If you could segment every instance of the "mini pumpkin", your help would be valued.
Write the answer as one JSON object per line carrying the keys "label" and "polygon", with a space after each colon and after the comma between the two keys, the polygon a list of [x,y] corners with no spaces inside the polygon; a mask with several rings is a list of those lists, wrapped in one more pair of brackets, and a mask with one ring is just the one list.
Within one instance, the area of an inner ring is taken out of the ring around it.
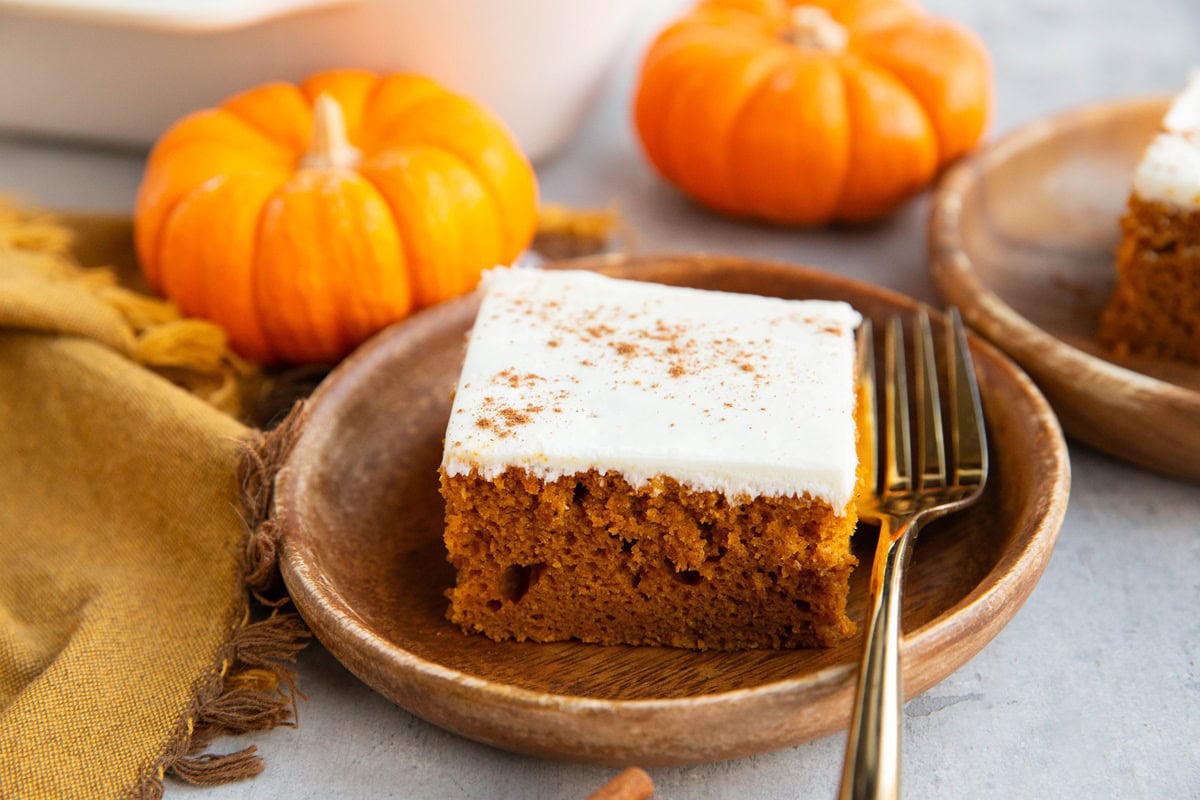
{"label": "mini pumpkin", "polygon": [[484,268],[511,262],[531,241],[536,222],[537,190],[533,170],[504,127],[485,110],[428,79],[410,75],[377,76],[360,70],[318,73],[298,87],[284,82],[262,86],[182,119],[161,138],[150,155],[136,203],[135,244],[146,279],[186,314],[211,319],[224,327],[236,351],[257,362],[329,362],[339,358],[376,331],[418,309],[472,290]]}
{"label": "mini pumpkin", "polygon": [[635,125],[648,158],[666,179],[714,210],[787,224],[820,224],[835,220],[864,221],[885,215],[931,180],[939,169],[975,145],[987,124],[991,103],[991,71],[985,48],[971,32],[900,0],[706,0],[660,34],[645,56],[634,107]]}

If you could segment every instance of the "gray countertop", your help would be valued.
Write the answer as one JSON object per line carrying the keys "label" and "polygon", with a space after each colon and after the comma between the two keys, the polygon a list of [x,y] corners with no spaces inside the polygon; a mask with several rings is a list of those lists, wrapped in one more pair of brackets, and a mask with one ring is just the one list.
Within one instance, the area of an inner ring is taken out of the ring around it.
{"label": "gray countertop", "polygon": [[[1071,442],[1073,494],[1054,556],[1032,597],[994,641],[968,664],[905,708],[905,783],[909,798],[1200,797],[1200,487],[1148,474]],[[266,772],[254,781],[203,790],[170,782],[167,797],[246,798],[583,798],[616,771],[513,755],[457,737],[407,714],[359,682],[317,644],[300,657],[300,726],[250,737],[269,761]],[[925,264],[925,196],[881,224],[853,230],[792,231],[726,220],[699,209],[656,179],[637,150],[627,115],[633,72],[646,38],[679,5],[678,0],[649,2],[603,98],[573,143],[539,171],[544,200],[582,206],[617,206],[637,233],[638,249],[725,252],[812,264],[936,302]],[[1192,0],[1016,0],[1012,2],[935,1],[929,7],[973,26],[991,47],[998,97],[992,138],[1040,116],[1091,101],[1179,89],[1189,69],[1200,63],[1200,4]],[[129,212],[145,153],[0,137],[0,192],[50,206]],[[845,742],[842,734],[774,753],[711,765],[650,770],[661,798],[824,798],[834,796]],[[217,749],[242,747],[238,740],[223,740]]]}

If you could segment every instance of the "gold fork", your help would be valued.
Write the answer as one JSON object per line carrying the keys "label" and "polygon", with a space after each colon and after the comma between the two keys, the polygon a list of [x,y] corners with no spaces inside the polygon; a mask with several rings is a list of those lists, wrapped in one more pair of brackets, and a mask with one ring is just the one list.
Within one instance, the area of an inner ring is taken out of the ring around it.
{"label": "gold fork", "polygon": [[[914,357],[916,450],[911,447],[909,404],[902,324],[895,316],[885,330],[883,416],[877,415],[873,339],[870,322],[865,320],[858,333],[858,376],[863,386],[867,440],[861,449],[874,485],[857,503],[859,517],[879,524],[879,537],[872,569],[864,651],[860,665],[839,800],[894,800],[900,796],[902,686],[899,665],[900,612],[903,575],[917,531],[925,522],[973,503],[982,492],[988,470],[987,443],[977,381],[960,315],[952,307],[946,329],[947,392],[950,441],[948,465],[934,344],[927,313],[920,311],[914,321]],[[878,433],[883,432],[883,475],[877,474]]]}

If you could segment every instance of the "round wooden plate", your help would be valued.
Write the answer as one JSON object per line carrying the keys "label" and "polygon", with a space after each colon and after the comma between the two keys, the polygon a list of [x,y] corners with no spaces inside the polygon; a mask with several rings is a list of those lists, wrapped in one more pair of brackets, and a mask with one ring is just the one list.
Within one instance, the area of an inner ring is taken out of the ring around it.
{"label": "round wooden plate", "polygon": [[[455,580],[441,541],[443,507],[437,475],[451,395],[478,300],[467,298],[432,309],[382,333],[336,369],[310,400],[307,420],[276,485],[276,516],[283,532],[281,569],[292,598],[320,641],[355,674],[398,705],[442,727],[495,746],[538,755],[612,764],[681,764],[729,758],[789,746],[847,726],[860,639],[826,650],[714,652],[559,643],[499,643],[464,633],[446,621],[444,591]],[[1029,594],[1048,560],[1068,499],[1069,467],[1060,429],[1048,405],[1024,375],[989,345],[973,340],[993,449],[993,470],[983,499],[974,508],[929,526],[917,543],[906,591],[904,669],[908,696],[922,692],[966,662],[1002,628]],[[846,299],[875,321],[915,311],[916,303],[883,289],[809,269],[729,258],[586,259],[574,265],[629,278],[778,296]],[[858,569],[852,583],[850,615],[862,621],[868,569]],[[875,533],[862,527],[855,548],[861,562],[869,564]]]}
{"label": "round wooden plate", "polygon": [[930,268],[935,282],[946,301],[958,306],[969,324],[1008,353],[1032,375],[1056,410],[1067,434],[1124,460],[1171,475],[1200,481],[1200,366],[1130,357],[1121,359],[1102,349],[1095,339],[1100,319],[1115,286],[1114,254],[1133,169],[1167,109],[1167,99],[1142,99],[1083,108],[1021,128],[946,174],[936,192],[930,225]]}

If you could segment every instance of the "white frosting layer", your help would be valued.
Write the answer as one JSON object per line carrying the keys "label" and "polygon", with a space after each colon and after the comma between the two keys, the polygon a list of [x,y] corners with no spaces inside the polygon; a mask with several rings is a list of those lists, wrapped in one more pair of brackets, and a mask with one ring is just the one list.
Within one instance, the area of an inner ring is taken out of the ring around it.
{"label": "white frosting layer", "polygon": [[485,274],[483,300],[470,341],[446,434],[443,468],[449,476],[477,471],[488,479],[515,465],[545,480],[590,470],[618,472],[636,487],[657,476],[668,476],[697,491],[718,491],[733,498],[808,495],[826,501],[841,515],[852,498],[856,479],[854,356],[853,331],[862,318],[845,302],[794,301],[615,280],[587,272],[500,269]]}
{"label": "white frosting layer", "polygon": [[1144,200],[1163,202],[1187,208],[1200,208],[1200,70],[1192,74],[1188,86],[1176,97],[1161,123],[1163,132],[1156,135],[1145,151],[1134,175],[1134,193]]}
{"label": "white frosting layer", "polygon": [[1178,133],[1159,133],[1152,141],[1145,152],[1134,175],[1134,191],[1142,199],[1164,202],[1187,208],[1200,207],[1200,136],[1194,138]]}
{"label": "white frosting layer", "polygon": [[1187,87],[1174,99],[1170,108],[1162,121],[1162,126],[1165,131],[1178,133],[1191,131],[1200,132],[1200,69],[1192,73]]}

